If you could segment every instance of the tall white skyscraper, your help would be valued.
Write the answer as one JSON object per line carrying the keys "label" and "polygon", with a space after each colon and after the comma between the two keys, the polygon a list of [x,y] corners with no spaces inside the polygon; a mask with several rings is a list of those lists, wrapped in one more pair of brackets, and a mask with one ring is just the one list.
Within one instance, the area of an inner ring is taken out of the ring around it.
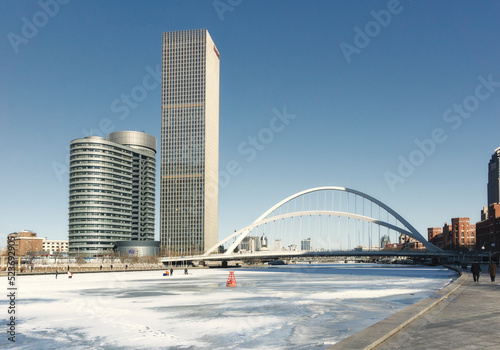
{"label": "tall white skyscraper", "polygon": [[219,52],[206,29],[191,30],[163,33],[162,62],[162,106],[160,235],[161,242],[166,254],[191,255],[203,253],[218,242],[218,158],[219,136]]}

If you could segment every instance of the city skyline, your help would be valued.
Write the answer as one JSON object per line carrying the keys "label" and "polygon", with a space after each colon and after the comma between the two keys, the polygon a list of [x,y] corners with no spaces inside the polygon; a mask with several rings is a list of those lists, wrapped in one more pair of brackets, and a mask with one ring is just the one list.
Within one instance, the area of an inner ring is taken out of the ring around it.
{"label": "city skyline", "polygon": [[[160,138],[161,78],[161,32],[207,27],[221,53],[220,98],[219,239],[245,226],[278,201],[299,191],[318,186],[342,186],[360,190],[392,206],[426,237],[426,228],[441,224],[453,217],[470,217],[473,223],[480,220],[481,209],[487,205],[488,160],[499,145],[500,73],[497,63],[500,57],[495,35],[500,26],[495,18],[500,9],[498,3],[381,1],[373,2],[242,2],[217,8],[212,1],[200,4],[194,1],[159,3],[72,1],[65,4],[48,0],[37,2],[4,2],[0,4],[2,65],[0,71],[0,141],[3,151],[1,235],[28,229],[50,239],[67,239],[68,144],[71,140],[90,135],[103,136],[117,130],[139,130]],[[159,240],[159,201],[155,238]]]}

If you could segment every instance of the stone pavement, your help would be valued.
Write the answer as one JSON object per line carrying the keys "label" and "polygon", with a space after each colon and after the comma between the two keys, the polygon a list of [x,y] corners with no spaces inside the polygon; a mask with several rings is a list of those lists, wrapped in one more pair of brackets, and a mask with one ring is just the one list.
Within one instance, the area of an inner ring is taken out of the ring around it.
{"label": "stone pavement", "polygon": [[500,280],[492,283],[488,274],[482,273],[479,284],[472,281],[472,276],[467,272],[463,272],[461,277],[431,297],[423,300],[336,344],[328,349],[335,350],[355,349],[392,350],[400,349],[419,350],[445,350],[449,349],[458,350],[473,350],[477,349],[488,350],[500,350]]}

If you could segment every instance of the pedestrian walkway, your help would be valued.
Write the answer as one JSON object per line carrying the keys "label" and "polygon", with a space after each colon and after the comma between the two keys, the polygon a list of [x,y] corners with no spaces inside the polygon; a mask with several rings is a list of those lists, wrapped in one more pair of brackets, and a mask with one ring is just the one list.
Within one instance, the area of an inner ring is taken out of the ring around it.
{"label": "pedestrian walkway", "polygon": [[423,350],[431,349],[436,350],[473,350],[477,349],[486,350],[500,349],[500,282],[490,282],[490,276],[483,273],[478,283],[473,282],[472,277],[469,273],[464,272],[461,277],[432,297],[425,299],[370,327],[338,343],[327,349],[353,349],[394,350],[398,349]]}

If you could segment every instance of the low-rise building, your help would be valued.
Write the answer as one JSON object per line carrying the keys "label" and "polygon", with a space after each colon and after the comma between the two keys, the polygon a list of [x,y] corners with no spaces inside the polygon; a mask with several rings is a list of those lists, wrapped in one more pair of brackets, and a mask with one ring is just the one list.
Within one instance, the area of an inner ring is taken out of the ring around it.
{"label": "low-rise building", "polygon": [[476,248],[476,225],[470,223],[470,219],[466,217],[451,218],[451,224],[445,223],[442,229],[434,227],[428,228],[428,241],[431,243],[444,250],[452,250],[456,251],[467,250],[471,250]]}
{"label": "low-rise building", "polygon": [[450,250],[471,250],[475,249],[476,245],[476,225],[470,223],[470,219],[467,217],[462,218],[452,218],[450,237],[449,244],[450,242]]}
{"label": "low-rise building", "polygon": [[296,244],[292,244],[288,246],[288,251],[293,252],[297,252],[298,250],[297,246]]}
{"label": "low-rise building", "polygon": [[444,245],[443,240],[442,228],[438,227],[430,227],[432,228],[428,228],[428,241],[439,248],[443,249]]}
{"label": "low-rise building", "polygon": [[484,247],[485,250],[496,251],[500,250],[500,203],[493,203],[487,207],[483,208],[480,222],[476,223],[476,230],[477,240],[476,249],[481,249]]}
{"label": "low-rise building", "polygon": [[426,249],[424,245],[419,241],[407,235],[403,234],[401,234],[399,239],[399,243],[402,245],[402,249],[421,250],[422,250]]}
{"label": "low-rise building", "polygon": [[24,230],[19,232],[15,232],[8,235],[7,240],[14,240],[15,253],[17,257],[27,256],[25,255],[39,254],[43,249],[43,237],[37,237],[36,233],[28,230]]}
{"label": "low-rise building", "polygon": [[67,240],[49,240],[46,238],[44,238],[42,244],[43,249],[44,253],[48,254],[49,255],[54,255],[54,253],[58,253],[67,254],[69,253],[69,241]]}

